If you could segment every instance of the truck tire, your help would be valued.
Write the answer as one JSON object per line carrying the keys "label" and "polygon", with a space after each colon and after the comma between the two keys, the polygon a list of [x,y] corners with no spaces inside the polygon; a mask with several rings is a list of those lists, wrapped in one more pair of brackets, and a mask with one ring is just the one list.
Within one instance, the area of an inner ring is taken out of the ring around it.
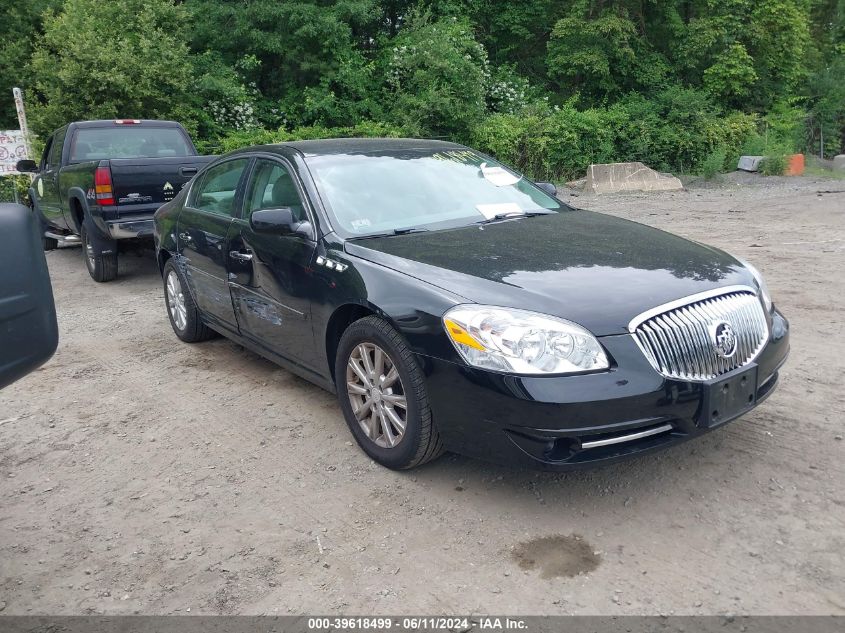
{"label": "truck tire", "polygon": [[118,257],[115,247],[111,253],[103,253],[99,240],[93,239],[92,234],[95,229],[92,228],[90,221],[86,218],[82,223],[81,232],[81,237],[83,248],[83,253],[88,271],[93,280],[97,282],[106,282],[114,280],[117,276],[118,268]]}

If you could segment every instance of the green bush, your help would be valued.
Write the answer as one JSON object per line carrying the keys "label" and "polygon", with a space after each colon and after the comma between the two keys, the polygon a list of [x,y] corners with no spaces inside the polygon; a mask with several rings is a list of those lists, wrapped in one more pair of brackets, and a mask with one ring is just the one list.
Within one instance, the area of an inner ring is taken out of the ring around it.
{"label": "green bush", "polygon": [[712,151],[701,163],[699,169],[699,173],[706,179],[711,180],[717,175],[724,171],[727,154],[723,147],[718,147]]}
{"label": "green bush", "polygon": [[247,146],[280,143],[288,141],[330,138],[363,137],[398,137],[407,136],[406,132],[399,127],[380,122],[365,121],[354,126],[340,127],[329,127],[318,125],[297,127],[291,130],[284,129],[270,130],[259,128],[232,131],[215,142],[209,142],[198,146],[199,151],[207,153],[225,153]]}
{"label": "green bush", "polygon": [[421,136],[445,135],[460,139],[465,138],[471,126],[485,115],[487,107],[486,101],[491,75],[486,49],[474,39],[472,25],[465,21],[452,18],[431,21],[427,15],[412,14],[408,23],[395,40],[392,47],[383,51],[381,61],[384,70],[385,88],[383,94],[387,109],[386,116],[388,121]]}
{"label": "green bush", "polygon": [[28,205],[29,201],[27,190],[30,185],[30,180],[28,176],[4,176],[0,178],[0,203],[8,203],[17,201],[21,204]]}
{"label": "green bush", "polygon": [[759,168],[760,173],[766,176],[770,176],[783,175],[788,163],[788,154],[777,153],[778,154],[766,155],[761,162]]}
{"label": "green bush", "polygon": [[631,95],[609,107],[580,110],[570,101],[557,108],[535,106],[517,115],[497,114],[487,117],[473,128],[470,141],[473,145],[506,161],[532,177],[558,180],[582,177],[590,163],[641,161],[655,169],[687,173],[720,172],[730,160],[735,162],[742,147],[755,132],[756,118],[752,115],[736,112],[724,113],[712,104],[707,95],[693,91],[670,89],[651,100],[637,94]]}

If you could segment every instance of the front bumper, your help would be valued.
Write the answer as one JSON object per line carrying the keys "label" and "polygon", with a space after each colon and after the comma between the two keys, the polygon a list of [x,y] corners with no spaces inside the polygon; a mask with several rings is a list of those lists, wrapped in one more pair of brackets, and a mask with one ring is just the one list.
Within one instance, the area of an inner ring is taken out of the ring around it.
{"label": "front bumper", "polygon": [[106,224],[110,236],[115,240],[122,239],[128,239],[147,238],[152,239],[154,228],[154,221],[152,215],[151,217],[107,221]]}
{"label": "front bumper", "polygon": [[[703,434],[739,416],[721,417],[716,423],[703,409],[709,401],[705,384],[667,379],[654,370],[629,334],[601,338],[602,343],[615,361],[612,370],[600,373],[558,377],[524,377],[499,374],[427,357],[419,357],[427,375],[429,399],[434,419],[446,447],[455,452],[500,463],[552,470],[565,470],[617,460],[670,446]],[[775,311],[767,345],[752,363],[719,378],[729,378],[756,364],[756,384],[752,389],[754,407],[771,394],[777,383],[779,369],[789,353],[789,325],[784,317]]]}

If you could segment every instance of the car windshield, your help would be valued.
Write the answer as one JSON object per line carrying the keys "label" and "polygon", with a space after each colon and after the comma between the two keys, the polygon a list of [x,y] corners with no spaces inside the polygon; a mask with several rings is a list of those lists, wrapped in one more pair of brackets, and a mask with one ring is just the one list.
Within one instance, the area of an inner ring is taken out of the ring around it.
{"label": "car windshield", "polygon": [[306,159],[322,198],[333,217],[335,226],[350,237],[387,233],[411,229],[430,230],[463,226],[482,221],[540,211],[555,212],[569,208],[519,175],[492,159],[467,149],[409,149],[351,154],[313,156]]}
{"label": "car windshield", "polygon": [[75,162],[115,158],[140,158],[181,157],[193,155],[185,137],[179,129],[174,127],[157,127],[117,125],[112,128],[85,128],[77,130],[71,144],[70,161]]}

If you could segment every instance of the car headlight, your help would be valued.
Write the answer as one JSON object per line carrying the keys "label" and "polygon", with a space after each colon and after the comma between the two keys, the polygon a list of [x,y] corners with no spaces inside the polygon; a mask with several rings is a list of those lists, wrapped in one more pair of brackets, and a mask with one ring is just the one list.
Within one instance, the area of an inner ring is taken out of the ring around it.
{"label": "car headlight", "polygon": [[737,257],[736,259],[752,274],[758,287],[759,293],[764,303],[767,312],[771,312],[773,304],[773,302],[766,283],[760,271],[748,261]]}
{"label": "car headlight", "polygon": [[558,318],[524,310],[469,304],[456,306],[444,314],[443,321],[447,334],[460,354],[469,365],[490,370],[520,374],[555,374],[578,373],[606,369],[610,366],[603,349],[595,337],[580,325]]}

